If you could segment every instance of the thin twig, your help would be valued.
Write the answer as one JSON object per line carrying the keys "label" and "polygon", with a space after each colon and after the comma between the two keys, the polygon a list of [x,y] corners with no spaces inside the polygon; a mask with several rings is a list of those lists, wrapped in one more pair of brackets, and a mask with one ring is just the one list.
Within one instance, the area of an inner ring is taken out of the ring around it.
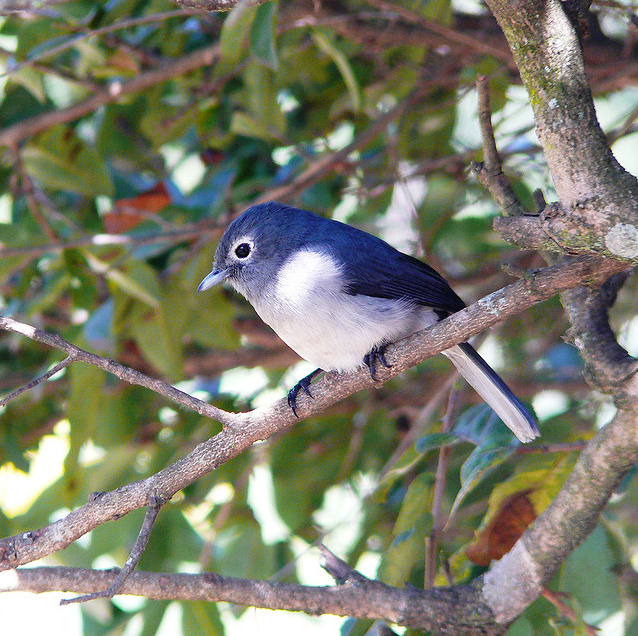
{"label": "thin twig", "polygon": [[473,162],[471,166],[478,179],[489,191],[505,215],[523,216],[526,212],[523,206],[514,192],[509,181],[502,171],[502,162],[497,149],[492,122],[492,116],[490,104],[489,84],[485,76],[477,76],[476,85],[478,96],[478,117],[483,145],[484,163]]}
{"label": "thin twig", "polygon": [[323,544],[319,544],[318,547],[322,555],[321,562],[322,568],[332,576],[339,585],[347,583],[357,583],[359,584],[371,581],[369,579],[354,569],[344,561],[338,557]]}
{"label": "thin twig", "polygon": [[65,605],[84,602],[101,598],[111,598],[117,594],[126,580],[136,567],[147,545],[154,525],[161,509],[166,503],[165,499],[155,496],[151,496],[144,520],[141,527],[136,540],[124,567],[120,569],[117,575],[105,590],[94,592],[70,599],[64,599],[60,600],[60,605]]}
{"label": "thin twig", "polygon": [[476,85],[478,97],[478,109],[477,114],[482,137],[484,157],[484,165],[487,170],[495,174],[502,173],[502,162],[496,144],[492,122],[492,116],[490,100],[489,83],[485,76],[479,75],[476,79]]}
{"label": "thin twig", "polygon": [[515,450],[515,454],[543,454],[567,452],[581,452],[586,446],[586,441],[576,441],[570,442],[549,444],[519,445]]}
{"label": "thin twig", "polygon": [[76,103],[66,108],[48,111],[44,113],[18,122],[0,131],[0,145],[12,147],[16,145],[25,138],[58,125],[73,121],[96,110],[103,105],[115,102],[126,96],[139,92],[173,78],[193,71],[203,66],[210,65],[220,55],[220,49],[218,45],[214,44],[198,50],[158,69],[154,69],[140,74],[127,82],[115,81],[105,88],[85,100]]}
{"label": "thin twig", "polygon": [[422,434],[424,426],[431,420],[434,414],[444,400],[448,392],[459,377],[458,372],[454,369],[450,373],[441,386],[420,411],[407,432],[380,472],[379,479],[382,480],[387,473],[391,470],[398,460],[411,445],[416,442],[417,438]]}
{"label": "thin twig", "polygon": [[390,2],[386,0],[367,0],[368,4],[384,11],[396,14],[408,22],[416,24],[427,31],[440,36],[447,45],[455,45],[465,51],[470,50],[484,55],[488,55],[500,60],[509,66],[513,65],[511,55],[507,47],[495,47],[488,43],[482,38],[474,34],[468,35],[438,22],[425,18],[419,13],[397,2]]}
{"label": "thin twig", "polygon": [[8,66],[5,72],[0,73],[0,77],[11,75],[26,67],[56,55],[74,46],[83,40],[99,36],[120,30],[128,29],[132,27],[160,21],[176,17],[181,17],[191,15],[196,15],[198,12],[186,9],[178,9],[162,13],[127,19],[102,27],[94,29],[88,29],[71,37],[67,40],[57,45],[42,51],[23,61]]}
{"label": "thin twig", "polygon": [[55,365],[46,372],[23,386],[15,390],[11,393],[0,400],[0,408],[5,406],[14,399],[24,392],[31,389],[50,378],[60,371],[68,366],[77,359],[74,353],[72,351],[65,359]]}
{"label": "thin twig", "polygon": [[[438,539],[445,525],[443,521],[442,506],[447,479],[448,460],[451,450],[451,446],[442,446],[439,451],[439,456],[435,478],[432,509],[433,522],[431,531],[426,540],[426,551],[425,566],[424,587],[429,588],[433,587],[436,574],[436,559],[438,548]],[[449,395],[448,404],[442,427],[442,432],[448,432],[452,429],[459,399],[459,390],[453,387]]]}
{"label": "thin twig", "polygon": [[30,245],[22,247],[3,247],[0,242],[0,258],[10,258],[18,256],[37,257],[52,252],[61,252],[67,249],[86,247],[100,247],[117,246],[134,248],[145,245],[150,245],[163,242],[170,243],[178,243],[184,241],[197,239],[208,233],[211,239],[223,233],[223,228],[211,225],[197,224],[189,224],[177,230],[171,230],[159,233],[152,233],[142,236],[134,236],[122,234],[97,234],[62,242],[56,241],[47,244],[35,245]]}
{"label": "thin twig", "polygon": [[[24,194],[28,207],[33,217],[49,241],[57,241],[57,236],[40,207],[40,203],[42,203],[42,197],[38,197],[37,192],[37,187],[24,167],[19,150],[17,146],[13,146],[12,151],[15,173],[20,176],[22,194]],[[42,205],[43,209],[46,209],[47,205]]]}
{"label": "thin twig", "polygon": [[48,346],[59,349],[65,352],[75,360],[84,362],[102,369],[127,382],[150,389],[163,396],[202,415],[218,421],[224,425],[228,424],[234,421],[233,415],[194,397],[158,379],[152,378],[137,371],[114,361],[89,352],[72,344],[55,334],[51,334],[26,324],[19,322],[7,317],[0,316],[0,329],[20,334]]}
{"label": "thin twig", "polygon": [[579,619],[575,611],[562,600],[562,597],[570,596],[564,593],[555,592],[545,587],[540,594],[555,606],[558,611],[569,619],[575,626],[578,625],[583,627],[587,636],[598,636],[598,628],[592,626]]}
{"label": "thin twig", "polygon": [[547,203],[543,191],[540,189],[535,189],[532,194],[535,211],[537,214],[541,214],[545,209],[547,207]]}

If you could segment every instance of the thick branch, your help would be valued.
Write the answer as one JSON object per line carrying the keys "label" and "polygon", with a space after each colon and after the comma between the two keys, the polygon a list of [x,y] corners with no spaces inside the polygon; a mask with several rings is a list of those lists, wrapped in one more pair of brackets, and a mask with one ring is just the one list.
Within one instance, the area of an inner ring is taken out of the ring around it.
{"label": "thick branch", "polygon": [[600,514],[620,482],[638,460],[638,404],[634,403],[633,410],[620,411],[586,447],[558,495],[545,511],[523,535],[510,552],[494,565],[484,578],[484,594],[499,623],[507,624],[519,615],[523,608],[534,600],[549,583],[566,557],[581,543],[596,526]]}
{"label": "thick branch", "polygon": [[626,350],[619,345],[608,321],[608,311],[615,301],[616,295],[628,275],[624,272],[611,278],[599,289],[594,290],[582,288],[565,291],[560,297],[572,326],[569,332],[570,338],[580,352],[586,364],[586,378],[597,390],[612,395],[619,405],[631,405],[638,402],[638,360],[630,356]]}
{"label": "thick branch", "polygon": [[566,251],[595,253],[638,262],[638,181],[618,164],[598,123],[577,35],[559,0],[519,0],[515,3],[503,0],[486,0],[504,32],[530,97],[537,125],[537,131],[560,201],[553,215],[543,218],[543,230]]}
{"label": "thick branch", "polygon": [[[421,590],[412,587],[395,588],[359,575],[343,584],[332,587],[315,587],[267,581],[256,581],[223,576],[211,572],[200,575],[184,574],[159,574],[139,571],[133,573],[122,586],[121,593],[139,595],[158,600],[198,600],[214,602],[222,601],[262,608],[304,612],[315,615],[324,614],[386,620],[424,630],[433,630],[438,634],[456,634],[497,633],[489,609],[481,604],[476,587],[472,585]],[[98,591],[108,586],[116,576],[117,572],[64,567],[18,569],[0,575],[0,592],[16,590],[39,592],[57,590],[86,593]]]}

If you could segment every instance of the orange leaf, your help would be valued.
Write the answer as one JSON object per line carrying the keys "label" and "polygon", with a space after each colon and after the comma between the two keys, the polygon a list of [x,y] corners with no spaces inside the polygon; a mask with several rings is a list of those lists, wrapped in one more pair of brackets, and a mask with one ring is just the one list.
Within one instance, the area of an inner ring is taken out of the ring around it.
{"label": "orange leaf", "polygon": [[140,66],[138,62],[129,52],[119,49],[109,58],[109,64],[118,69],[125,71],[129,71],[132,73],[140,73]]}
{"label": "orange leaf", "polygon": [[122,233],[137,226],[151,216],[166,207],[171,201],[171,197],[163,183],[159,183],[153,188],[134,197],[120,199],[114,203],[113,209],[104,215],[104,225],[107,233]]}
{"label": "orange leaf", "polygon": [[498,560],[511,549],[527,527],[536,519],[536,512],[528,496],[531,491],[527,491],[515,493],[503,501],[498,512],[487,526],[478,535],[476,541],[465,549],[465,553],[468,558],[479,565],[487,567],[492,560]]}

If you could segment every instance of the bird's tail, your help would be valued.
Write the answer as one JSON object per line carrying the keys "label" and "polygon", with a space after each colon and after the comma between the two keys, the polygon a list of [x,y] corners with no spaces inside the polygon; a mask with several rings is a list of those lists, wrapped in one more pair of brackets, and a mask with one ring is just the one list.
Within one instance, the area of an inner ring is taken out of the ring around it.
{"label": "bird's tail", "polygon": [[497,373],[493,370],[470,344],[463,343],[441,352],[452,361],[460,373],[494,411],[521,442],[528,442],[539,436],[540,432],[534,419]]}

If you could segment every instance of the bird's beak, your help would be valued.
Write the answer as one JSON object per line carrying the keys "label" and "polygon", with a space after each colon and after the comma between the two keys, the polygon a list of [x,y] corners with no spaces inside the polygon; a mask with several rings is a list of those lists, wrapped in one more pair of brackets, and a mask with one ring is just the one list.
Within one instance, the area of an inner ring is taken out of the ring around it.
{"label": "bird's beak", "polygon": [[209,289],[214,286],[218,285],[230,276],[231,272],[230,267],[225,269],[213,269],[201,282],[198,287],[198,294]]}

